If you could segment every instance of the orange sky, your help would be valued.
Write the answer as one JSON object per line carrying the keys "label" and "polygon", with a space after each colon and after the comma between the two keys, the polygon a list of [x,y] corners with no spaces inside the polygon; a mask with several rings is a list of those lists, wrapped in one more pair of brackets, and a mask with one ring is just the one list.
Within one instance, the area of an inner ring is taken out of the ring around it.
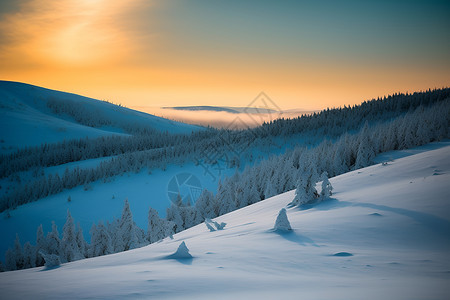
{"label": "orange sky", "polygon": [[411,1],[396,6],[385,1],[373,7],[347,2],[340,7],[332,7],[333,1],[315,5],[307,4],[302,1],[290,1],[278,6],[269,1],[230,1],[225,5],[219,1],[175,1],[63,0],[57,1],[25,0],[21,1],[4,1],[0,7],[0,79],[18,81],[120,103],[129,107],[193,105],[246,106],[263,90],[282,109],[316,109],[359,103],[363,100],[395,92],[416,91],[430,88],[448,86],[450,82],[450,49],[448,5],[438,1],[427,4]]}

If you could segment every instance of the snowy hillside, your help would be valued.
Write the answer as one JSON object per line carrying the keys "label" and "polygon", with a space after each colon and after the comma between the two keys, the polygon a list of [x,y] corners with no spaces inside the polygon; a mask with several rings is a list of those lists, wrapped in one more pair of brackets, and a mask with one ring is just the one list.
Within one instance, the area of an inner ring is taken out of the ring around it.
{"label": "snowy hillside", "polygon": [[35,146],[44,143],[52,143],[64,140],[88,137],[96,137],[114,134],[124,134],[132,132],[136,128],[146,128],[175,133],[189,133],[194,130],[198,131],[199,127],[176,122],[101,101],[73,94],[56,91],[21,83],[5,81],[0,81],[0,131],[0,153],[10,152],[26,146]]}
{"label": "snowy hillside", "polygon": [[[307,209],[287,208],[287,215],[294,230],[290,233],[278,233],[271,230],[280,209],[285,207],[294,198],[294,191],[287,192],[217,218],[216,221],[228,223],[224,229],[210,232],[203,223],[157,243],[131,251],[64,264],[59,268],[47,270],[40,268],[0,273],[0,289],[4,299],[71,299],[78,298],[101,299],[124,298],[187,299],[380,299],[444,299],[450,294],[450,193],[447,187],[450,180],[450,145],[443,143],[438,146],[420,148],[412,155],[344,174],[331,179],[334,189],[332,199]],[[171,256],[184,241],[193,258],[179,258]],[[380,160],[406,155],[392,152]]]}

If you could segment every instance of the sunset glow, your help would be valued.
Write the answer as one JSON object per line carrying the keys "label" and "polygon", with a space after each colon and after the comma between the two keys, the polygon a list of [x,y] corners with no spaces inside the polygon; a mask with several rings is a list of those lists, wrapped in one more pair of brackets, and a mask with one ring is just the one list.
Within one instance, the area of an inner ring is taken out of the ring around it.
{"label": "sunset glow", "polygon": [[364,100],[396,92],[416,91],[450,84],[450,37],[449,4],[442,1],[412,1],[364,3],[352,0],[339,5],[332,1],[322,1],[312,4],[302,1],[288,1],[279,6],[270,1],[125,1],[26,0],[22,1],[2,1],[0,8],[0,79],[24,82],[110,101],[136,108],[189,105],[244,106],[263,90],[283,109],[318,109],[359,103]]}

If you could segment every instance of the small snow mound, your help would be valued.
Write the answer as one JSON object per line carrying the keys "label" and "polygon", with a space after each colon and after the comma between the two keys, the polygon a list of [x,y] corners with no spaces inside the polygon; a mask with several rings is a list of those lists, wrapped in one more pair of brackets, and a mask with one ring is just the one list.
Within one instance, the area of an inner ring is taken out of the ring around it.
{"label": "small snow mound", "polygon": [[282,208],[279,213],[278,215],[273,229],[276,231],[284,232],[288,232],[293,230],[292,229],[289,221],[287,217],[286,209],[284,208]]}
{"label": "small snow mound", "polygon": [[223,230],[226,225],[226,223],[222,222],[219,225],[219,223],[208,218],[205,219],[205,224],[210,231],[211,232],[218,230]]}
{"label": "small snow mound", "polygon": [[333,254],[333,256],[340,257],[346,257],[353,256],[353,254],[348,252],[340,252]]}
{"label": "small snow mound", "polygon": [[52,254],[47,254],[42,251],[40,251],[39,254],[44,258],[45,264],[46,269],[49,269],[59,267],[61,263],[60,258],[58,255]]}
{"label": "small snow mound", "polygon": [[378,213],[374,212],[376,213],[371,213],[370,216],[374,216],[378,217],[383,216],[379,213]]}
{"label": "small snow mound", "polygon": [[170,258],[178,259],[191,258],[192,258],[192,256],[189,252],[189,250],[186,245],[184,241],[179,245],[179,246],[177,250],[174,254],[170,255]]}
{"label": "small snow mound", "polygon": [[205,224],[206,226],[210,231],[211,232],[217,231],[216,230],[210,223],[205,220]]}

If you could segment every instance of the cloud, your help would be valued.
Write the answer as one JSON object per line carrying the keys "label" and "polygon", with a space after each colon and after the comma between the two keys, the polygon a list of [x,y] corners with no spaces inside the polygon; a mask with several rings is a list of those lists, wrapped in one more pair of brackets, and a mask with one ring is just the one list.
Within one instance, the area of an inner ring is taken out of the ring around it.
{"label": "cloud", "polygon": [[260,125],[264,122],[269,122],[278,118],[294,118],[303,115],[312,113],[314,111],[294,110],[284,111],[279,113],[265,114],[232,113],[221,111],[186,111],[171,109],[164,109],[155,107],[143,106],[135,106],[131,108],[169,119],[186,123],[219,128],[242,129],[255,127]]}
{"label": "cloud", "polygon": [[140,39],[138,30],[132,28],[139,23],[130,21],[130,15],[134,14],[139,10],[151,9],[152,1],[136,0],[132,1],[104,0],[62,0],[56,1],[30,0],[19,3],[17,10],[1,15],[0,30],[1,57],[5,64],[17,67],[21,65],[31,66],[76,67],[84,67],[106,65],[119,62],[132,54],[135,48],[136,41]]}

